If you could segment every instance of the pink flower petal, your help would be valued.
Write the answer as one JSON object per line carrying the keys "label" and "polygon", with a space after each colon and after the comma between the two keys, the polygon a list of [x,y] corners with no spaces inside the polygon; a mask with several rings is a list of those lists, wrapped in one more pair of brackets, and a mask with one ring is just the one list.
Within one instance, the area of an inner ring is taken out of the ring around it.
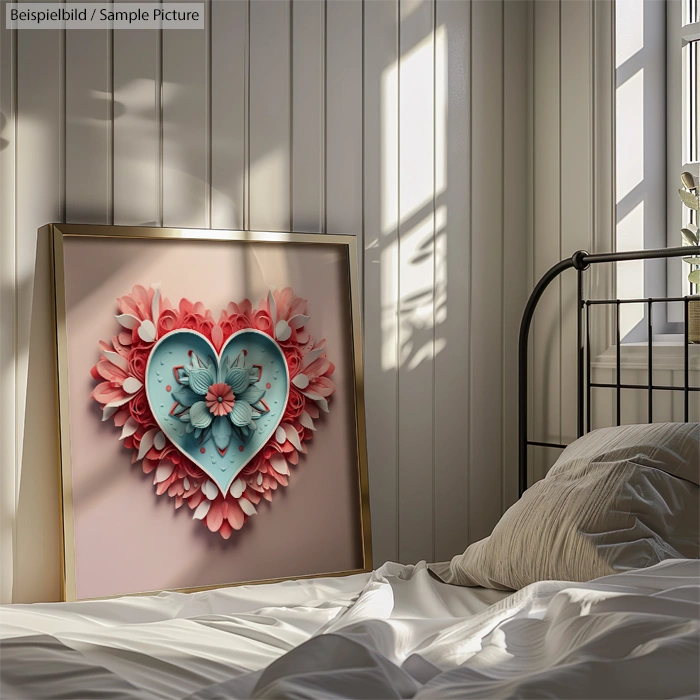
{"label": "pink flower petal", "polygon": [[228,501],[227,504],[227,514],[226,512],[227,519],[231,526],[235,530],[240,530],[245,522],[245,516],[237,501]]}
{"label": "pink flower petal", "polygon": [[217,352],[222,348],[224,338],[223,331],[220,325],[216,324],[212,329],[211,336],[212,334],[212,341]]}
{"label": "pink flower petal", "polygon": [[206,517],[206,525],[211,532],[215,532],[219,530],[223,521],[224,514],[223,504],[221,500],[217,500],[212,502]]}
{"label": "pink flower petal", "polygon": [[321,357],[309,364],[305,369],[306,374],[313,379],[317,378],[325,374],[331,366],[330,362],[326,357]]}
{"label": "pink flower petal", "polygon": [[112,403],[123,398],[129,399],[130,397],[123,391],[122,387],[109,382],[101,382],[91,393],[91,397],[100,403],[105,404]]}

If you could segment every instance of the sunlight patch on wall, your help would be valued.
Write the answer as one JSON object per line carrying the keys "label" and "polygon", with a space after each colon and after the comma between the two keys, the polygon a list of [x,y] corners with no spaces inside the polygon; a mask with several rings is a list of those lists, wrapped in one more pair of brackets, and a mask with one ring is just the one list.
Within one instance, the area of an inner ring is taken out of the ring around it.
{"label": "sunlight patch on wall", "polygon": [[[396,62],[386,69],[382,77],[382,153],[381,216],[382,228],[379,244],[381,248],[382,368],[386,371],[405,365],[409,370],[434,357],[446,343],[434,336],[434,325],[446,319],[447,264],[446,207],[441,204],[434,213],[435,200],[445,191],[447,184],[447,39],[445,26],[440,27],[400,57],[400,68]],[[410,85],[410,90],[399,90],[400,86]],[[425,95],[434,95],[434,102]]]}
{"label": "sunlight patch on wall", "polygon": [[616,58],[616,68],[618,68],[644,47],[644,14],[639,0],[616,0],[615,6],[616,22],[615,50]]}
{"label": "sunlight patch on wall", "polygon": [[[642,201],[617,224],[617,251],[639,250],[644,248],[644,202]],[[618,298],[624,299],[637,298],[644,298],[645,294],[644,273],[644,260],[616,263]],[[620,306],[620,330],[622,339],[636,326],[644,320],[644,306],[640,304],[625,304]]]}
{"label": "sunlight patch on wall", "polygon": [[645,156],[644,151],[645,142],[644,135],[645,124],[644,119],[644,72],[642,68],[616,90],[616,191],[618,203],[634,189],[644,181]]}

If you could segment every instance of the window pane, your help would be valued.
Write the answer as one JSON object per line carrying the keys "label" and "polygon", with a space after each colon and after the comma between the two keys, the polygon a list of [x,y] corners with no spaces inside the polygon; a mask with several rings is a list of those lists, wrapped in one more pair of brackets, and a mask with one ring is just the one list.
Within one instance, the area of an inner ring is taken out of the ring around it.
{"label": "window pane", "polygon": [[700,124],[698,118],[698,114],[700,110],[700,91],[698,83],[700,74],[700,52],[697,41],[690,43],[683,47],[683,155],[685,162],[698,162],[700,158]]}
{"label": "window pane", "polygon": [[699,4],[698,0],[683,0],[682,23],[685,25],[694,22],[700,21],[698,9]]}

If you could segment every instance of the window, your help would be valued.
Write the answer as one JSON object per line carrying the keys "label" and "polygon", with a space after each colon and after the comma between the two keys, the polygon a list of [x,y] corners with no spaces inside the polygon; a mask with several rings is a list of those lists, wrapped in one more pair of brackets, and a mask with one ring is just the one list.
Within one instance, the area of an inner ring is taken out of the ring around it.
{"label": "window", "polygon": [[[667,113],[666,104],[667,70],[666,5],[658,0],[615,0],[615,248],[619,251],[659,248],[666,246],[667,210]],[[617,262],[614,271],[617,298],[635,299],[666,296],[667,270],[664,260]],[[620,331],[625,343],[642,342],[647,334],[646,308],[645,304],[626,304],[620,308]],[[658,305],[654,310],[654,328],[656,333],[668,333],[676,330],[668,327],[665,309]]]}
{"label": "window", "polygon": [[[680,172],[688,171],[699,177],[700,147],[700,121],[697,116],[700,109],[700,0],[667,0],[667,146],[668,152],[667,223],[668,245],[676,246],[681,244],[680,228],[690,222],[697,223],[692,212],[680,204],[677,192],[680,185]],[[697,293],[687,280],[687,266],[675,260],[668,268],[668,292],[673,295]],[[672,321],[680,321],[680,309],[669,311]]]}

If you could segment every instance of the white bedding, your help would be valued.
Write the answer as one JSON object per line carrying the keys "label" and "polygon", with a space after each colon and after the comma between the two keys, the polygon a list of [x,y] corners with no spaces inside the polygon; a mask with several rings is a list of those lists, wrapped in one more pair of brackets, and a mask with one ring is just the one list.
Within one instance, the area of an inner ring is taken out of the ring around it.
{"label": "white bedding", "polygon": [[448,586],[432,578],[423,562],[415,567],[388,563],[372,574],[226,589],[194,594],[175,594],[67,604],[18,605],[0,608],[0,696],[4,698],[189,698],[195,700],[242,698],[386,698],[391,697],[466,698],[534,697],[623,698],[699,697],[700,693],[700,561],[671,559],[648,569],[606,577],[590,583],[540,582],[515,593]]}

